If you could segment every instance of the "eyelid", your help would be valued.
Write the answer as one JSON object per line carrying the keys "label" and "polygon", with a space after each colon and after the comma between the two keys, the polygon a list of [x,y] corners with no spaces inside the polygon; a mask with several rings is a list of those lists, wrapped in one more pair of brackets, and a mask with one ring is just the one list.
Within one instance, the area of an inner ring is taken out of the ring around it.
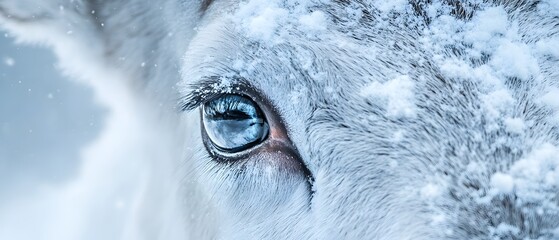
{"label": "eyelid", "polygon": [[182,111],[190,111],[195,109],[205,103],[223,96],[227,94],[236,94],[246,96],[254,100],[258,101],[262,99],[261,94],[243,78],[238,78],[236,77],[232,78],[217,76],[209,76],[211,77],[206,77],[196,83],[188,85],[188,93],[179,99],[179,109]]}

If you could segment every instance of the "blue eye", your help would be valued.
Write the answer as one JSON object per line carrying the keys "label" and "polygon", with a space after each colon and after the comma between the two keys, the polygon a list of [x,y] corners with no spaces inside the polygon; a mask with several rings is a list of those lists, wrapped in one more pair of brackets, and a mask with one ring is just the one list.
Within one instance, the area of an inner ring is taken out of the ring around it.
{"label": "blue eye", "polygon": [[228,94],[205,103],[203,109],[203,122],[207,136],[216,147],[220,150],[230,152],[238,152],[249,148],[263,141],[268,136],[269,126],[261,110],[254,101],[246,97],[238,95]]}

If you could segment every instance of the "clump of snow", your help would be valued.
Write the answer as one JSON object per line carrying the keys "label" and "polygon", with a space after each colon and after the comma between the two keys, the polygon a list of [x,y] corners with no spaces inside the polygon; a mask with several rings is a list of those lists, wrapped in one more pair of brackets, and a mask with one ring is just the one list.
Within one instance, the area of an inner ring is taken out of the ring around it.
{"label": "clump of snow", "polygon": [[[476,82],[480,88],[484,119],[488,120],[487,130],[492,131],[497,130],[503,126],[508,132],[520,134],[525,130],[524,123],[519,119],[515,119],[512,115],[516,100],[513,96],[514,89],[510,89],[505,83],[511,78],[517,78],[523,81],[540,78],[540,68],[537,59],[543,55],[553,56],[559,56],[559,49],[554,46],[559,45],[559,39],[547,39],[532,43],[525,43],[517,21],[512,21],[503,6],[492,6],[488,4],[481,4],[470,21],[455,18],[449,13],[442,12],[439,16],[435,17],[423,40],[426,46],[432,50],[441,53],[434,58],[444,76],[455,79],[463,79]],[[448,46],[462,47],[460,55],[445,54]],[[551,5],[550,1],[544,5]]]}
{"label": "clump of snow", "polygon": [[251,18],[248,24],[248,36],[258,40],[267,41],[271,41],[273,36],[277,29],[287,21],[288,13],[286,9],[275,7],[268,7],[260,12],[255,16]]}
{"label": "clump of snow", "polygon": [[272,45],[284,42],[291,32],[301,32],[305,34],[310,38],[315,38],[319,32],[326,30],[328,25],[328,18],[326,13],[315,8],[317,6],[323,4],[323,0],[293,0],[289,1],[269,0],[250,0],[241,2],[239,8],[232,17],[233,21],[237,22],[240,31],[246,35],[250,41],[257,41],[266,45]]}
{"label": "clump of snow", "polygon": [[539,72],[539,67],[536,60],[533,56],[529,47],[525,44],[519,43],[505,42],[499,46],[494,54],[490,64],[496,71],[508,77],[517,77],[524,80],[528,79]]}
{"label": "clump of snow", "polygon": [[503,7],[490,7],[477,13],[473,20],[467,24],[467,30],[464,34],[464,38],[467,42],[472,43],[474,49],[481,51],[489,51],[497,45],[501,37],[506,34],[509,26],[509,23],[506,12]]}
{"label": "clump of snow", "polygon": [[386,105],[387,116],[394,117],[414,117],[416,114],[416,110],[414,89],[415,85],[409,76],[403,75],[383,83],[374,82],[367,86],[361,91],[361,95],[366,97],[371,96],[378,99]]}
{"label": "clump of snow", "polygon": [[541,102],[550,108],[554,111],[554,113],[551,117],[555,118],[559,123],[559,88],[555,87],[552,87],[548,92],[543,95],[540,99]]}
{"label": "clump of snow", "polygon": [[441,62],[440,67],[441,72],[446,76],[452,78],[465,78],[471,76],[471,72],[473,71],[473,68],[471,67],[466,63],[462,61],[460,61],[456,59],[446,59]]}
{"label": "clump of snow", "polygon": [[321,11],[315,11],[309,14],[303,15],[299,18],[299,22],[302,27],[304,30],[313,31],[322,31],[326,30],[327,22],[327,18],[325,14]]}
{"label": "clump of snow", "polygon": [[496,227],[490,227],[491,231],[491,235],[494,236],[494,239],[502,239],[507,237],[505,236],[515,236],[520,232],[519,228],[506,223],[501,223]]}
{"label": "clump of snow", "polygon": [[384,13],[389,12],[393,10],[397,11],[401,11],[410,3],[406,0],[394,0],[388,1],[382,0],[378,0],[374,2],[374,6],[379,10]]}
{"label": "clump of snow", "polygon": [[444,214],[436,214],[432,216],[431,219],[432,222],[431,223],[435,225],[443,223],[447,220],[447,216]]}
{"label": "clump of snow", "polygon": [[421,197],[428,199],[432,199],[437,197],[441,195],[441,190],[439,186],[431,183],[429,183],[420,189],[420,193]]}
{"label": "clump of snow", "polygon": [[490,182],[492,189],[496,190],[497,193],[507,194],[512,192],[514,188],[514,180],[512,176],[510,175],[499,172],[497,172],[491,177]]}
{"label": "clump of snow", "polygon": [[543,103],[551,107],[555,110],[559,111],[559,88],[555,87],[553,88],[551,88],[546,94],[542,96],[541,101],[542,99]]}
{"label": "clump of snow", "polygon": [[297,85],[294,90],[290,92],[289,97],[290,101],[295,104],[299,104],[303,103],[302,101],[306,100],[308,95],[308,91],[310,91],[305,87],[301,85]]}
{"label": "clump of snow", "polygon": [[472,58],[479,58],[483,54],[491,54],[490,65],[495,71],[495,75],[505,77],[517,77],[521,79],[527,79],[539,72],[539,67],[530,47],[525,44],[520,42],[521,37],[515,24],[508,20],[507,13],[503,7],[489,7],[476,13],[473,20],[465,25],[464,39],[466,43],[471,43],[473,49],[469,52]]}
{"label": "clump of snow", "polygon": [[529,198],[533,198],[549,189],[556,188],[559,186],[559,147],[549,144],[543,144],[543,145],[533,150],[529,155],[515,163],[511,168],[510,172],[515,178],[515,183],[519,188],[518,195]]}
{"label": "clump of snow", "polygon": [[551,39],[547,39],[541,40],[537,42],[536,47],[540,55],[548,55],[552,56],[556,58],[559,58],[559,46],[559,38],[555,38]]}
{"label": "clump of snow", "polygon": [[406,130],[399,130],[395,132],[394,132],[392,136],[392,139],[390,139],[394,142],[400,142],[404,139],[405,131]]}
{"label": "clump of snow", "polygon": [[534,149],[524,157],[513,164],[507,172],[498,172],[492,175],[490,179],[490,188],[487,196],[478,199],[479,203],[484,204],[489,204],[494,197],[502,194],[514,194],[517,198],[516,203],[522,205],[530,205],[531,208],[538,207],[539,212],[559,211],[559,207],[553,200],[559,190],[559,147],[546,143]]}
{"label": "clump of snow", "polygon": [[522,134],[524,131],[526,127],[524,120],[520,118],[506,118],[504,122],[505,126],[507,131],[511,133]]}
{"label": "clump of snow", "polygon": [[538,5],[538,10],[540,10],[540,12],[547,14],[552,14],[556,16],[559,15],[559,1],[555,0],[542,0]]}
{"label": "clump of snow", "polygon": [[[424,39],[426,46],[437,52],[445,52],[448,45],[461,46],[456,43],[462,43],[466,46],[463,54],[458,56],[438,55],[434,59],[441,68],[443,75],[450,78],[467,80],[476,82],[480,85],[482,105],[485,112],[485,116],[488,121],[487,130],[495,130],[501,128],[498,123],[508,118],[515,101],[510,91],[504,83],[510,77],[517,77],[523,79],[527,79],[538,73],[539,69],[534,57],[527,46],[519,42],[520,36],[516,27],[508,19],[507,13],[503,7],[480,6],[480,10],[476,12],[471,21],[464,21],[456,18],[447,13],[435,18]],[[471,61],[484,58],[484,56],[489,57],[488,61]],[[519,129],[510,129],[514,131]]]}
{"label": "clump of snow", "polygon": [[480,199],[482,203],[487,203],[494,196],[500,194],[509,194],[513,192],[518,199],[518,204],[534,204],[544,209],[557,211],[559,208],[555,203],[550,202],[556,195],[559,190],[559,147],[546,143],[534,149],[524,157],[513,164],[507,173],[498,172],[493,175],[490,180],[491,189],[487,197]]}
{"label": "clump of snow", "polygon": [[482,97],[483,102],[487,112],[487,116],[491,119],[496,119],[500,117],[501,113],[504,113],[510,107],[511,107],[515,100],[507,89],[502,88],[498,90],[491,92],[483,96]]}

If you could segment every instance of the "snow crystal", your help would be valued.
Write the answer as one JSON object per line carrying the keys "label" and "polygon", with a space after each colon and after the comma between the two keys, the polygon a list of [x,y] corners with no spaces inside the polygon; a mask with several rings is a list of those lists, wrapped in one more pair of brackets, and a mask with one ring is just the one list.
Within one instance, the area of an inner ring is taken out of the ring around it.
{"label": "snow crystal", "polygon": [[522,134],[526,128],[524,120],[520,118],[506,118],[504,122],[505,126],[507,131],[511,133]]}
{"label": "snow crystal", "polygon": [[9,67],[11,67],[15,65],[15,60],[13,58],[9,57],[5,57],[4,62],[5,65]]}
{"label": "snow crystal", "polygon": [[493,175],[490,180],[490,184],[493,190],[496,190],[497,193],[501,193],[505,194],[510,193],[513,191],[514,187],[514,181],[513,176],[498,172],[494,174]]}
{"label": "snow crystal", "polygon": [[378,98],[386,102],[386,106],[387,116],[396,117],[414,117],[416,113],[416,107],[414,102],[415,98],[414,93],[414,82],[405,74],[384,83],[374,82],[372,83],[361,91],[361,95],[366,97],[371,96]]}

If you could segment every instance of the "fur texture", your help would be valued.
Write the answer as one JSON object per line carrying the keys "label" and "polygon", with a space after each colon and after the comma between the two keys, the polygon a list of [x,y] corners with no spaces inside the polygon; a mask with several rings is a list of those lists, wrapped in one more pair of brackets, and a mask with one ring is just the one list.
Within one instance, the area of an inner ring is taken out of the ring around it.
{"label": "fur texture", "polygon": [[[345,1],[195,1],[167,0],[161,2],[81,0],[68,1],[0,0],[0,10],[4,26],[24,39],[47,42],[57,49],[64,49],[60,38],[75,45],[75,54],[87,54],[105,69],[118,72],[126,86],[153,122],[166,125],[157,134],[173,146],[166,155],[149,157],[152,168],[128,235],[132,239],[176,238],[219,239],[559,239],[559,178],[555,172],[559,165],[558,93],[559,83],[559,41],[559,5],[552,0],[466,1]],[[176,101],[190,109],[196,107],[192,94],[203,90],[228,91],[240,81],[261,93],[282,120],[304,169],[285,165],[283,153],[255,154],[231,163],[216,161],[203,145],[198,111],[178,113]],[[105,81],[89,77],[88,82]],[[63,60],[72,54],[60,54]],[[110,82],[102,89],[110,89]]]}

